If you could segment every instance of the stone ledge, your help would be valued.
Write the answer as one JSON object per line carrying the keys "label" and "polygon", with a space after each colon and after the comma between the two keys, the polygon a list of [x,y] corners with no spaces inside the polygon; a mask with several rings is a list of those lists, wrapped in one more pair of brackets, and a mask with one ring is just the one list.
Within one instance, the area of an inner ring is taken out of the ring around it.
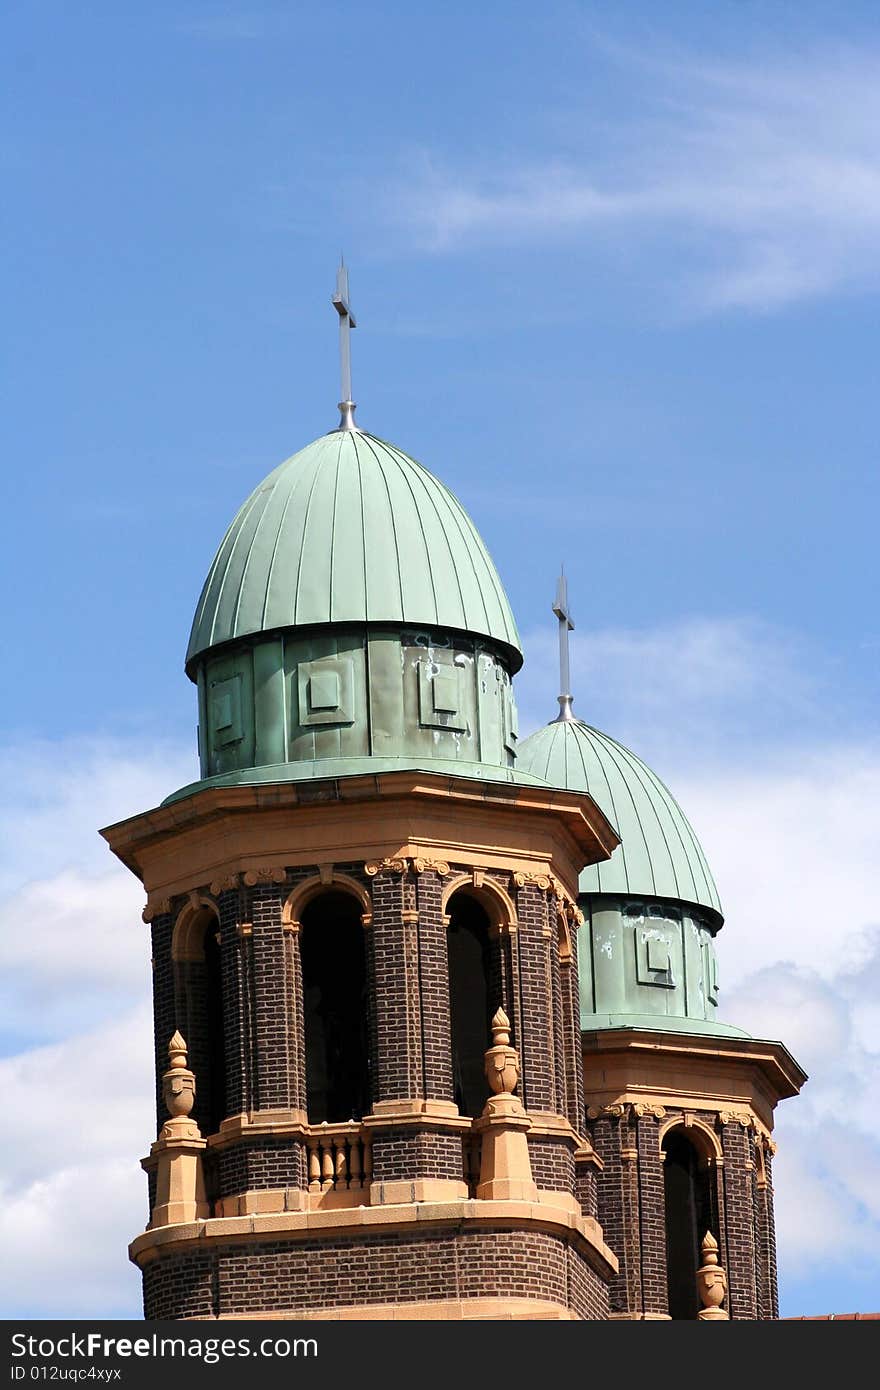
{"label": "stone ledge", "polygon": [[361,1237],[378,1234],[421,1231],[429,1227],[442,1228],[453,1226],[461,1230],[497,1227],[540,1230],[569,1239],[604,1280],[618,1272],[618,1259],[605,1243],[598,1222],[571,1209],[546,1202],[500,1201],[468,1199],[460,1200],[324,1210],[257,1214],[235,1217],[214,1217],[189,1223],[149,1229],[134,1239],[129,1247],[129,1258],[141,1267],[162,1253],[232,1241],[277,1238],[296,1240],[327,1236]]}

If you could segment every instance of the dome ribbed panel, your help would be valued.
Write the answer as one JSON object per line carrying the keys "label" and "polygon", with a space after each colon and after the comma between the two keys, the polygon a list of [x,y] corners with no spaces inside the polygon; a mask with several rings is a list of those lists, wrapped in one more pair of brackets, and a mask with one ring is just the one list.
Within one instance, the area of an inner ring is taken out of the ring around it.
{"label": "dome ribbed panel", "polygon": [[457,499],[427,470],[393,446],[363,432],[334,432],[316,441],[275,469],[240,508],[217,552],[196,611],[186,662],[213,646],[264,631],[312,624],[382,622],[457,629],[495,640],[511,650],[515,667],[522,663],[518,633],[500,578],[475,527]]}
{"label": "dome ribbed panel", "polygon": [[667,787],[632,751],[581,721],[559,721],[542,728],[519,745],[516,770],[540,776],[552,785],[589,793],[616,828],[622,841],[609,860],[584,869],[578,883],[582,892],[613,893],[636,897],[659,897],[701,905],[721,915],[721,903],[704,854],[689,822]]}

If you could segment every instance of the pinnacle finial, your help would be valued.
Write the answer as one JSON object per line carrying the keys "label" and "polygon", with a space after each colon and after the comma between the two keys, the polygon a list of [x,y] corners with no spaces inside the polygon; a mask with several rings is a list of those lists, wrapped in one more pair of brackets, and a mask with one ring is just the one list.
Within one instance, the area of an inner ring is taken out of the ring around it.
{"label": "pinnacle finial", "polygon": [[718,1265],[718,1243],[710,1231],[707,1231],[701,1245],[701,1254],[704,1265]]}
{"label": "pinnacle finial", "polygon": [[179,1031],[175,1031],[168,1045],[169,1067],[163,1076],[163,1096],[170,1115],[175,1119],[186,1119],[193,1107],[195,1096],[195,1075],[187,1066],[186,1043]]}
{"label": "pinnacle finial", "polygon": [[339,336],[341,381],[340,422],[337,428],[344,431],[353,431],[358,429],[354,417],[356,406],[352,399],[351,368],[350,330],[356,327],[356,320],[351,309],[348,275],[348,270],[341,255],[336,281],[336,290],[332,298],[332,302],[339,316]]}
{"label": "pinnacle finial", "polygon": [[699,1320],[729,1320],[729,1313],[721,1307],[727,1292],[727,1281],[724,1269],[720,1266],[718,1253],[719,1249],[718,1242],[711,1232],[707,1231],[701,1244],[702,1265],[697,1271],[697,1285],[698,1295],[702,1306],[697,1315]]}
{"label": "pinnacle finial", "polygon": [[569,632],[575,628],[568,602],[567,580],[562,567],[557,584],[556,596],[552,608],[559,622],[560,693],[558,697],[560,711],[555,722],[569,722],[574,720],[572,709],[573,698],[571,690],[569,643]]}
{"label": "pinnacle finial", "polygon": [[491,1020],[492,1042],[493,1046],[506,1045],[510,1043],[510,1021],[503,1008],[499,1008]]}

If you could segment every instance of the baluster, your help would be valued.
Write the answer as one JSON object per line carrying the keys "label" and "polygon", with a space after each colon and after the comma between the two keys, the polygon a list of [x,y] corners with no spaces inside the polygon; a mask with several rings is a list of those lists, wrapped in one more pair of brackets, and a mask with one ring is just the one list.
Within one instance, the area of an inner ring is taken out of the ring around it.
{"label": "baluster", "polygon": [[368,1190],[371,1182],[373,1169],[372,1148],[372,1142],[370,1132],[365,1132],[363,1139],[363,1179],[362,1186]]}
{"label": "baluster", "polygon": [[334,1181],[333,1141],[331,1137],[322,1136],[321,1152],[322,1160],[322,1175],[321,1190],[325,1192],[332,1189]]}
{"label": "baluster", "polygon": [[361,1175],[361,1162],[360,1137],[356,1134],[351,1137],[349,1152],[349,1189],[354,1190],[361,1190],[363,1185]]}
{"label": "baluster", "polygon": [[308,1158],[308,1191],[318,1193],[321,1189],[321,1168],[319,1150],[319,1142],[316,1136],[309,1136],[307,1140]]}
{"label": "baluster", "polygon": [[345,1190],[348,1185],[348,1174],[347,1147],[348,1135],[339,1135],[334,1138],[335,1154],[335,1188],[339,1191]]}

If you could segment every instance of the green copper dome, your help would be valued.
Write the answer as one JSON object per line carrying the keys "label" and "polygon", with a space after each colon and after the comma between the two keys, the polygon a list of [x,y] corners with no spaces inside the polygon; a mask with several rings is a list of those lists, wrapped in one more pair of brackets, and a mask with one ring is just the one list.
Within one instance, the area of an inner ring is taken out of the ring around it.
{"label": "green copper dome", "polygon": [[582,893],[662,898],[690,903],[708,909],[717,923],[722,917],[721,904],[705,855],[688,820],[663,782],[629,749],[578,719],[553,722],[518,744],[516,770],[539,776],[552,785],[590,793],[616,828],[622,841],[609,860],[583,870],[579,884]]}
{"label": "green copper dome", "polygon": [[739,1029],[717,1018],[719,986],[714,937],[722,923],[721,904],[706,858],[689,822],[665,785],[631,750],[581,721],[570,717],[557,720],[524,740],[517,748],[517,774],[539,775],[552,785],[590,793],[617,830],[622,842],[607,861],[585,868],[579,876],[579,903],[586,919],[578,934],[578,952],[581,1026],[584,1031],[632,1028],[725,1036],[747,1036]]}
{"label": "green copper dome", "polygon": [[518,633],[500,578],[481,538],[457,498],[424,467],[392,445],[359,430],[339,430],[319,438],[276,468],[241,506],[218,549],[196,609],[186,660],[188,672],[193,676],[196,658],[210,649],[257,634],[318,625],[393,624],[460,631],[496,642],[506,652],[513,672],[523,664]]}
{"label": "green copper dome", "polygon": [[523,663],[517,630],[501,581],[477,530],[455,496],[428,471],[397,448],[349,425],[316,440],[275,469],[241,506],[217,551],[196,609],[185,669],[198,688],[200,783],[240,784],[336,777],[414,767],[454,768],[463,776],[516,781],[517,718],[511,678]]}

